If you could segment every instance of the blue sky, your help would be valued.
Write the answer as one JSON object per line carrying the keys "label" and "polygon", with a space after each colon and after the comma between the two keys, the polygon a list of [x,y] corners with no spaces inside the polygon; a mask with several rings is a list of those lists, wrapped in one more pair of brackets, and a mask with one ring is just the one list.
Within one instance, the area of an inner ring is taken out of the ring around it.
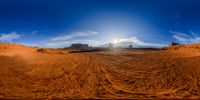
{"label": "blue sky", "polygon": [[200,1],[198,0],[128,0],[0,0],[0,42],[6,42],[17,43],[42,47],[63,47],[68,46],[72,43],[87,43],[94,46],[102,46],[109,42],[117,44],[121,46],[125,46],[132,44],[135,46],[163,46],[172,41],[187,44],[200,42]]}

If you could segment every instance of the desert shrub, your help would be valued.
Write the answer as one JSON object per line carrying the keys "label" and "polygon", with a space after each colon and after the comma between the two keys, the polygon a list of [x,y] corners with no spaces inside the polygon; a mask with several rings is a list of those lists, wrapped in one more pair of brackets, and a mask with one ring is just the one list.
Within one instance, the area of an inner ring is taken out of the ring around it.
{"label": "desert shrub", "polygon": [[36,50],[38,51],[37,52],[43,53],[48,51],[45,49],[40,48]]}

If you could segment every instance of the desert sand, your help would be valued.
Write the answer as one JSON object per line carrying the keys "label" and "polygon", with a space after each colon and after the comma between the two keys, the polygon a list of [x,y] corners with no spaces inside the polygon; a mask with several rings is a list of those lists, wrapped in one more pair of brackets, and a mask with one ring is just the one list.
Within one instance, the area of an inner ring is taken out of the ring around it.
{"label": "desert sand", "polygon": [[69,53],[72,49],[39,49],[36,47],[30,47],[16,44],[0,43],[0,99],[30,99],[28,98],[38,99],[42,98],[47,99],[55,98],[62,99],[67,99],[71,98],[76,99],[110,99],[108,98],[117,99],[150,98],[156,99],[159,98],[182,98],[186,99],[189,98],[200,99],[200,44],[184,45],[170,47],[165,50],[136,50],[126,49],[109,51],[93,52]]}

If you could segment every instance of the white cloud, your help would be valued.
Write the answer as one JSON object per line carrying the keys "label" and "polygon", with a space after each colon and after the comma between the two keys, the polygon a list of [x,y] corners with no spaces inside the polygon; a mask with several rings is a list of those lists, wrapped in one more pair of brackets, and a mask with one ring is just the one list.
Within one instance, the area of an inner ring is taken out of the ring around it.
{"label": "white cloud", "polygon": [[51,39],[50,41],[67,41],[73,39],[79,38],[82,37],[86,37],[96,35],[98,34],[98,32],[92,31],[87,31],[85,32],[78,32],[72,33],[68,35],[63,36],[59,36]]}
{"label": "white cloud", "polygon": [[171,36],[176,39],[179,43],[185,44],[196,43],[200,42],[200,37],[198,36],[193,32],[188,33],[174,32],[170,31],[170,33],[174,34]]}
{"label": "white cloud", "polygon": [[9,42],[15,39],[19,39],[21,36],[15,32],[11,32],[13,33],[2,33],[0,36],[0,41],[9,41]]}
{"label": "white cloud", "polygon": [[46,42],[41,44],[40,47],[49,48],[60,48],[68,46],[70,44],[67,42],[61,41],[59,42]]}
{"label": "white cloud", "polygon": [[98,41],[86,39],[80,39],[83,38],[93,36],[98,34],[98,32],[92,31],[87,31],[83,32],[75,32],[68,35],[60,36],[55,37],[50,39],[51,40],[46,41],[39,46],[43,47],[58,48],[60,48],[69,46],[73,43],[84,43],[94,46],[98,45],[99,43]]}
{"label": "white cloud", "polygon": [[[92,46],[101,46],[105,47],[106,45],[105,41],[99,41],[91,39],[87,39],[90,37],[98,34],[98,32],[90,31],[86,31],[84,32],[78,32],[72,33],[68,35],[55,37],[50,39],[49,40],[44,42],[41,45],[40,43],[40,47],[55,48],[61,48],[70,46],[73,43],[83,43],[88,44]],[[118,43],[114,45],[117,46],[124,47],[128,47],[130,44],[134,46],[132,47],[161,47],[165,46],[165,45],[153,43],[146,43],[136,37],[131,37],[127,38],[124,38],[118,39]]]}
{"label": "white cloud", "polygon": [[70,44],[75,43],[81,43],[88,44],[92,46],[97,46],[101,44],[99,41],[93,40],[86,40],[88,39],[84,40],[79,40],[81,39],[78,40],[74,40],[70,42]]}
{"label": "white cloud", "polygon": [[74,39],[76,40],[62,41],[48,42],[43,43],[40,45],[41,47],[50,48],[59,48],[68,47],[73,43],[80,43],[89,44],[91,46],[97,46],[101,43],[99,41],[91,40],[86,40],[76,39],[78,40]]}
{"label": "white cloud", "polygon": [[119,39],[119,43],[117,44],[123,44],[121,45],[126,44],[139,45],[143,45],[144,43],[136,37],[132,37],[128,38],[125,38]]}
{"label": "white cloud", "polygon": [[127,46],[132,45],[134,47],[164,47],[165,45],[164,44],[152,43],[147,43],[141,40],[136,37],[132,37],[128,38],[123,38],[118,40],[118,43],[114,44],[116,46],[125,47],[129,47]]}

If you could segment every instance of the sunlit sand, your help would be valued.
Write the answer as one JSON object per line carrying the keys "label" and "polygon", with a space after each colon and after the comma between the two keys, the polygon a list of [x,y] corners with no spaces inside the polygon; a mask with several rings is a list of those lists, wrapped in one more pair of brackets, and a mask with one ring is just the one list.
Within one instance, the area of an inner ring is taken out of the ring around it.
{"label": "sunlit sand", "polygon": [[199,59],[200,61],[200,45],[198,44],[182,46],[176,46],[168,48],[168,50],[151,50],[129,49],[123,49],[106,51],[90,52],[68,53],[74,49],[44,49],[40,50],[35,47],[29,47],[21,45],[4,43],[0,43],[0,98],[12,98],[16,99],[21,98],[58,98],[62,99],[67,98],[84,98],[88,99],[109,98],[125,98],[129,99],[132,98],[199,98],[200,89],[199,88],[200,64]]}

